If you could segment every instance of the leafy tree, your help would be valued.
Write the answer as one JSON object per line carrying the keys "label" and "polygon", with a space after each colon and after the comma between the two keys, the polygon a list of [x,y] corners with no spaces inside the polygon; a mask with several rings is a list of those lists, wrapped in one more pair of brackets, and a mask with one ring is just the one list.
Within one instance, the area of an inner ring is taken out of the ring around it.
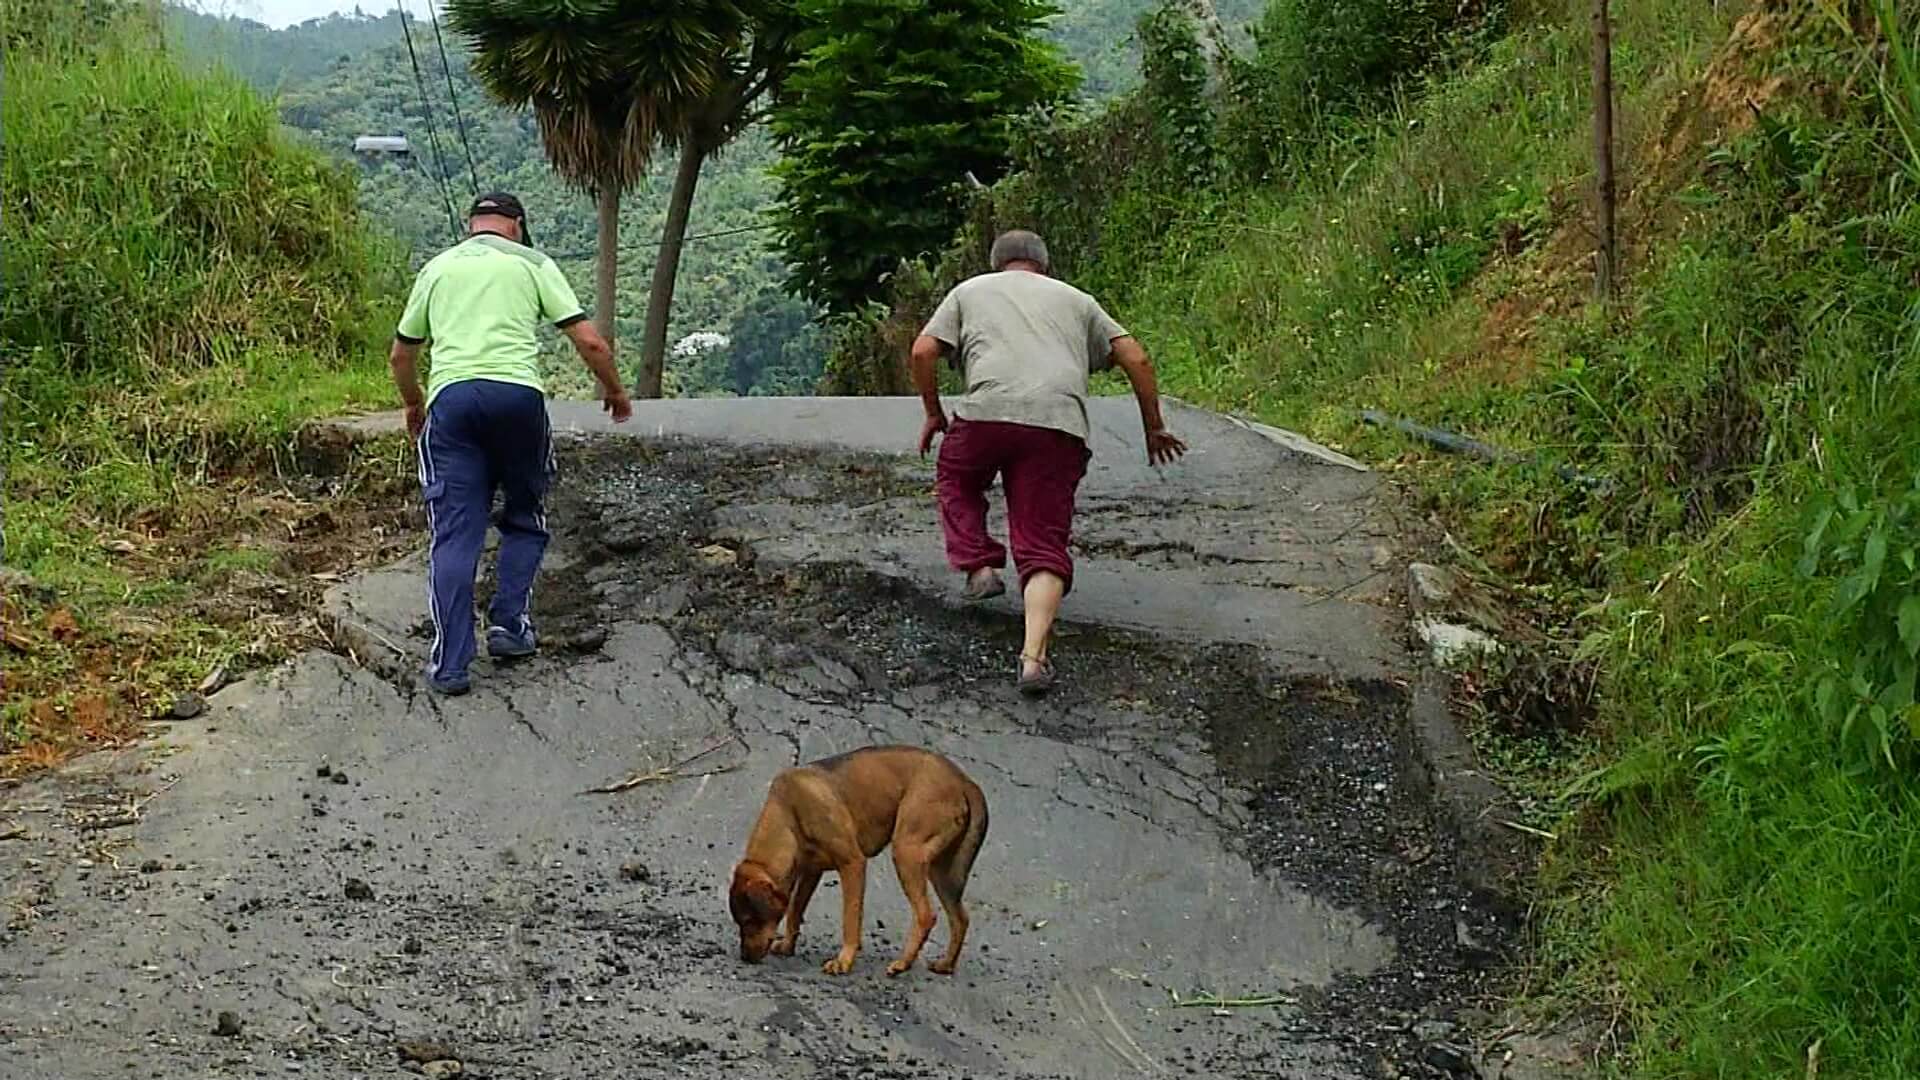
{"label": "leafy tree", "polygon": [[784,294],[769,291],[754,300],[735,317],[728,333],[727,364],[731,392],[741,396],[810,394],[821,378],[825,339],[815,321],[815,312],[802,302]]}
{"label": "leafy tree", "polygon": [[496,99],[513,107],[532,107],[549,162],[564,179],[598,199],[596,321],[603,333],[613,338],[620,197],[625,190],[643,178],[654,150],[686,129],[694,106],[714,91],[721,60],[741,37],[744,12],[733,0],[685,0],[668,6],[637,0],[449,0],[448,23],[475,47],[474,71]]}
{"label": "leafy tree", "polygon": [[1035,36],[1054,9],[1044,0],[798,0],[808,24],[800,39],[804,52],[780,92],[770,123],[784,155],[774,172],[782,187],[777,214],[780,247],[793,270],[792,285],[800,295],[839,312],[877,297],[882,277],[901,261],[944,246],[962,219],[961,182],[969,173],[982,182],[993,181],[1007,166],[1012,121],[1036,105],[1062,98],[1074,88],[1078,74],[1056,48]]}

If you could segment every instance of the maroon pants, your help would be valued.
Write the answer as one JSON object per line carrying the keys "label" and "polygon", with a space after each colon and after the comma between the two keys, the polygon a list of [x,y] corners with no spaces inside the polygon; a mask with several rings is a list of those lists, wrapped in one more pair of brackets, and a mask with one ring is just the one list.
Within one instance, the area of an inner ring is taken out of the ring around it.
{"label": "maroon pants", "polygon": [[1007,506],[1009,539],[1022,587],[1035,573],[1046,571],[1060,576],[1070,592],[1074,573],[1069,547],[1076,491],[1091,456],[1083,440],[1064,432],[1024,424],[955,420],[941,444],[937,470],[937,493],[950,566],[964,573],[1007,566],[1007,550],[987,532],[987,491],[997,474],[1002,480]]}

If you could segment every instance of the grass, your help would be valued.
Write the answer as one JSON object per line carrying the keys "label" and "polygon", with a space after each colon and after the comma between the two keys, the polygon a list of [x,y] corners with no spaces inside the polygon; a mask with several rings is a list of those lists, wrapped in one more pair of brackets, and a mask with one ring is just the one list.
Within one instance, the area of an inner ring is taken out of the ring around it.
{"label": "grass", "polygon": [[[1475,62],[1396,102],[1380,119],[1341,128],[1285,184],[1201,199],[1144,264],[1085,267],[1086,279],[1114,283],[1116,312],[1153,350],[1170,392],[1216,407],[1251,413],[1401,469],[1495,582],[1558,609],[1550,653],[1599,665],[1599,720],[1578,738],[1482,732],[1482,749],[1514,771],[1554,824],[1540,903],[1549,994],[1618,1011],[1631,1038],[1616,1071],[1641,1078],[1904,1077],[1920,1075],[1920,712],[1912,705],[1920,628],[1920,495],[1913,495],[1920,450],[1920,159],[1912,154],[1920,88],[1915,13],[1879,0],[1884,48],[1810,1],[1770,6],[1615,0],[1627,287],[1611,310],[1592,303],[1583,193],[1588,174],[1588,4],[1541,2]],[[1541,467],[1464,464],[1358,422],[1364,406],[1407,416],[1614,479],[1611,494],[1587,493]]]}
{"label": "grass", "polygon": [[276,655],[293,613],[284,579],[305,562],[275,516],[330,503],[349,524],[399,471],[397,449],[375,450],[372,467],[339,493],[299,495],[287,488],[301,427],[308,419],[389,399],[380,349],[399,263],[359,226],[351,177],[283,135],[273,108],[232,76],[178,67],[149,9],[0,0],[9,87],[0,108],[5,133],[4,188],[16,201],[3,218],[6,291],[0,297],[0,345],[6,363],[6,565],[30,582],[5,596],[10,655],[0,700],[0,754],[14,764],[41,764],[131,735],[175,691],[195,685],[210,671]]}

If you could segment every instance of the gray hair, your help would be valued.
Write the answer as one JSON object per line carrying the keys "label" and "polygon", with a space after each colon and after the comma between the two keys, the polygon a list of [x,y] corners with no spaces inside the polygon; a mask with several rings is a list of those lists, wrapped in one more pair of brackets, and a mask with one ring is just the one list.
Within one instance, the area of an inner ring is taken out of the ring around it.
{"label": "gray hair", "polygon": [[1026,230],[1012,230],[1000,235],[993,243],[990,255],[990,262],[994,271],[1002,271],[1010,263],[1022,261],[1035,263],[1043,270],[1050,270],[1049,252],[1044,240],[1036,233]]}

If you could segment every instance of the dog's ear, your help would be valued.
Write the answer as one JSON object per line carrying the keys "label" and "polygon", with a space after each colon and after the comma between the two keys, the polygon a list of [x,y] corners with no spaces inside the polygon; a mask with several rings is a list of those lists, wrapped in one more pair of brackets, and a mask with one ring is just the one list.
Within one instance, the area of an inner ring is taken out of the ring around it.
{"label": "dog's ear", "polygon": [[743,864],[735,870],[729,892],[730,911],[736,924],[745,925],[776,921],[785,915],[787,904],[786,897],[780,895],[771,879],[764,871]]}

